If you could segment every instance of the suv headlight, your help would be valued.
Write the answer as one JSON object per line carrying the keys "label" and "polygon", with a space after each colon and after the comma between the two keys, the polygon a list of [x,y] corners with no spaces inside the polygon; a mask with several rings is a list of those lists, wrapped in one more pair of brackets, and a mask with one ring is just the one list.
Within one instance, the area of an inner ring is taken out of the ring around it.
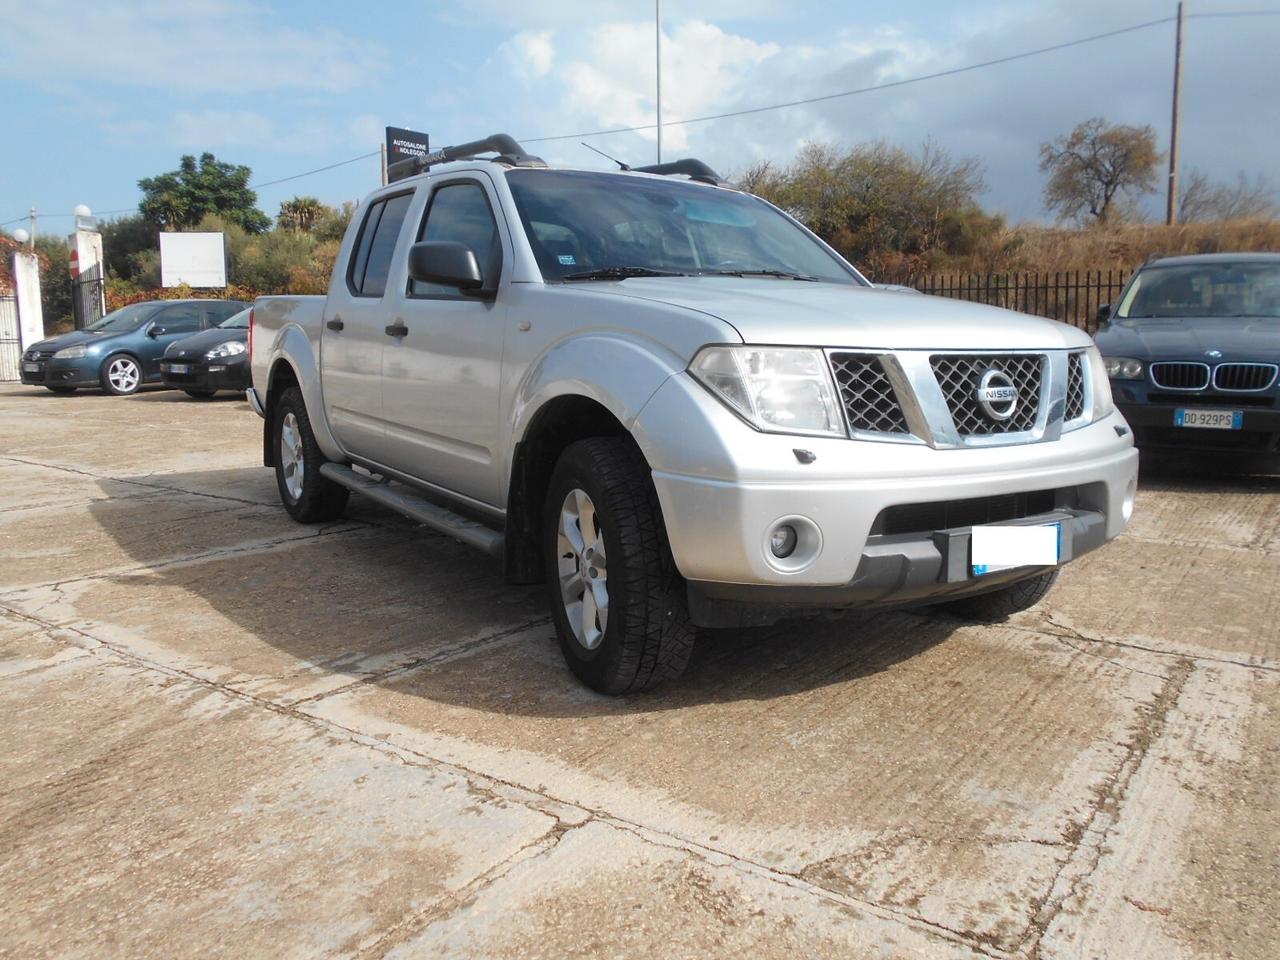
{"label": "suv headlight", "polygon": [[205,354],[205,359],[212,360],[237,356],[245,353],[247,349],[245,343],[238,341],[228,341],[212,349]]}
{"label": "suv headlight", "polygon": [[764,432],[847,437],[834,384],[823,351],[814,349],[741,346],[713,346],[702,349],[690,364],[689,373],[751,425]]}
{"label": "suv headlight", "polygon": [[1112,360],[1111,358],[1104,359],[1096,346],[1092,346],[1087,349],[1086,354],[1090,368],[1090,376],[1093,398],[1093,420],[1096,421],[1111,414],[1114,410],[1114,405],[1109,378]]}
{"label": "suv headlight", "polygon": [[54,358],[59,359],[71,359],[82,358],[86,356],[88,351],[85,345],[75,345],[55,351]]}
{"label": "suv headlight", "polygon": [[1143,379],[1145,372],[1145,366],[1142,361],[1134,358],[1116,357],[1108,357],[1104,359],[1106,376],[1111,379],[1138,380]]}

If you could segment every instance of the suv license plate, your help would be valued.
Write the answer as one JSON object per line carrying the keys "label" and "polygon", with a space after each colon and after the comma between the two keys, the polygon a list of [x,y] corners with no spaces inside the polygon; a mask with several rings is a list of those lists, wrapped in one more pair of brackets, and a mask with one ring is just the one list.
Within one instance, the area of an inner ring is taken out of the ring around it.
{"label": "suv license plate", "polygon": [[1061,528],[1059,523],[1030,526],[1004,525],[974,526],[971,531],[971,560],[973,576],[978,577],[991,573],[1026,566],[1056,566],[1060,561]]}
{"label": "suv license plate", "polygon": [[1212,429],[1241,430],[1243,425],[1243,410],[1206,409],[1200,408],[1188,408],[1186,409],[1176,409],[1174,413],[1174,426],[1179,427],[1204,428]]}
{"label": "suv license plate", "polygon": [[40,363],[28,362],[24,362],[21,369],[25,372],[39,372],[41,368]]}

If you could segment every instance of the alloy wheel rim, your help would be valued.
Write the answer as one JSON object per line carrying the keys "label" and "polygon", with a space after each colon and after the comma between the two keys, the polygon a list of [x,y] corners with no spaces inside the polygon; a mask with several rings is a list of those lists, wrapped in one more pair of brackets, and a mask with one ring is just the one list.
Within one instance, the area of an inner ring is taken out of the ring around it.
{"label": "alloy wheel rim", "polygon": [[282,422],[280,438],[280,460],[285,487],[292,501],[296,501],[301,498],[305,473],[305,462],[299,425],[295,413],[287,412]]}
{"label": "alloy wheel rim", "polygon": [[557,571],[561,597],[568,622],[578,643],[588,650],[595,650],[602,641],[608,623],[609,601],[605,547],[603,533],[594,504],[584,490],[574,488],[565,497],[559,516],[557,552],[558,556]]}
{"label": "alloy wheel rim", "polygon": [[123,393],[129,393],[135,391],[140,379],[138,367],[133,361],[123,358],[116,358],[110,365],[108,371],[108,380],[115,389]]}

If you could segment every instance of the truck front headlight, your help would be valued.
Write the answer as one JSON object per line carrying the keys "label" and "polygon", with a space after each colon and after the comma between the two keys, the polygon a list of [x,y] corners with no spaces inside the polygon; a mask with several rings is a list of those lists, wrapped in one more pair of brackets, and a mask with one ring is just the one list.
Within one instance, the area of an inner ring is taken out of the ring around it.
{"label": "truck front headlight", "polygon": [[228,341],[212,349],[205,354],[206,360],[213,360],[241,355],[245,353],[247,348],[245,343],[238,341]]}
{"label": "truck front headlight", "polygon": [[751,425],[764,432],[847,437],[834,384],[823,352],[817,349],[743,346],[711,346],[701,350],[690,365],[689,373]]}
{"label": "truck front headlight", "polygon": [[1114,410],[1114,405],[1109,376],[1111,359],[1104,359],[1096,346],[1090,346],[1086,352],[1090,368],[1090,379],[1092,384],[1093,404],[1093,420],[1096,421],[1111,414]]}
{"label": "truck front headlight", "polygon": [[75,345],[55,351],[54,358],[59,359],[76,359],[85,357],[88,351],[84,345]]}

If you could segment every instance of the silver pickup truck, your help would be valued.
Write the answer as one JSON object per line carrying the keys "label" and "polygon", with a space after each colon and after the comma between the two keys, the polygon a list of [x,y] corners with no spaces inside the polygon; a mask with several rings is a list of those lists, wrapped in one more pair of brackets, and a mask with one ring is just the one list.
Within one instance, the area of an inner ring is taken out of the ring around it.
{"label": "silver pickup truck", "polygon": [[545,582],[565,661],[584,683],[606,693],[630,692],[679,675],[689,659],[696,627],[754,625],[844,608],[947,604],[971,617],[1002,617],[1039,601],[1063,564],[1117,536],[1131,517],[1138,460],[1129,428],[1114,408],[1102,359],[1087,335],[1066,325],[989,307],[875,288],[819,238],[772,204],[725,186],[708,166],[694,160],[608,172],[548,168],[504,134],[397,164],[392,182],[361,203],[341,247],[327,297],[261,297],[251,314],[252,405],[264,418],[264,463],[275,469],[284,508],[301,523],[337,518],[353,490],[500,558],[511,583]]}

